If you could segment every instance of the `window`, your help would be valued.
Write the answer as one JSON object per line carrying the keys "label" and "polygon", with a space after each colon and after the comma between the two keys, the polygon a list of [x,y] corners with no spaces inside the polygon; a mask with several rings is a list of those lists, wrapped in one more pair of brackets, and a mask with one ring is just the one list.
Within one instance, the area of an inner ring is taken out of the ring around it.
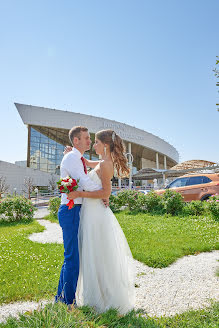
{"label": "window", "polygon": [[[59,173],[59,166],[61,161],[63,157],[64,146],[55,140],[58,134],[55,130],[54,132],[49,134],[49,129],[46,130],[46,134],[51,136],[51,138],[39,132],[32,127],[31,126],[30,143],[30,167],[39,169],[43,171],[54,173]],[[65,135],[63,133],[63,141]]]}
{"label": "window", "polygon": [[209,178],[205,176],[203,176],[203,183],[210,183],[212,180]]}
{"label": "window", "polygon": [[179,178],[173,181],[169,186],[169,188],[172,188],[183,187],[187,185],[187,182],[189,178],[185,177],[186,178]]}
{"label": "window", "polygon": [[194,185],[208,183],[212,181],[207,177],[203,176],[193,176],[195,177],[190,177],[188,183],[188,185]]}

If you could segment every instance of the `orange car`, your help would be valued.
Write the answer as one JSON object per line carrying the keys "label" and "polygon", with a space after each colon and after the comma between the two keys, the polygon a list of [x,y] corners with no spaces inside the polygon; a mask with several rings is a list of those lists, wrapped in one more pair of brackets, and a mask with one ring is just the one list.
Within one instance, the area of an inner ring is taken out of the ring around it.
{"label": "orange car", "polygon": [[211,195],[215,194],[219,194],[219,174],[215,173],[204,174],[204,173],[188,175],[186,175],[178,178],[173,181],[164,189],[155,191],[160,195],[164,193],[166,189],[171,189],[182,194],[184,201],[188,202],[194,200],[207,200]]}

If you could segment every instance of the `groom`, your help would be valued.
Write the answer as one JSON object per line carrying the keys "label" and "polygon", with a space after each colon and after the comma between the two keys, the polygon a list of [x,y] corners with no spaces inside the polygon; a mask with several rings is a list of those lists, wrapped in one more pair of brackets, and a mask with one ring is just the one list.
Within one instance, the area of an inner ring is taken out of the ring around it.
{"label": "groom", "polygon": [[[74,200],[75,206],[70,210],[66,205],[68,202],[67,195],[63,193],[61,197],[61,204],[58,213],[59,222],[63,232],[64,254],[64,262],[61,270],[57,294],[55,298],[56,302],[60,301],[69,305],[75,303],[75,295],[79,271],[78,233],[80,218],[80,212],[82,201],[81,197]],[[87,127],[75,126],[69,132],[69,139],[73,146],[73,150],[65,154],[62,160],[60,168],[61,178],[64,178],[68,176],[75,179],[79,179],[78,190],[95,191],[101,188],[88,177],[85,162],[83,156],[84,152],[90,149],[91,142],[89,133]]]}

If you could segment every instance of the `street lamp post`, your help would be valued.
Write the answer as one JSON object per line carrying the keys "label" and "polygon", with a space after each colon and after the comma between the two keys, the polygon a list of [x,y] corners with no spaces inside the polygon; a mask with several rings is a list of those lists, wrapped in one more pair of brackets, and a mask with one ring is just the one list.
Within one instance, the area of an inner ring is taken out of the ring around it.
{"label": "street lamp post", "polygon": [[129,178],[129,189],[133,188],[132,187],[132,170],[133,156],[131,153],[126,153],[126,154],[128,158],[128,163],[130,171]]}
{"label": "street lamp post", "polygon": [[38,203],[38,188],[35,188],[34,191],[35,192],[37,196],[36,199],[36,203]]}

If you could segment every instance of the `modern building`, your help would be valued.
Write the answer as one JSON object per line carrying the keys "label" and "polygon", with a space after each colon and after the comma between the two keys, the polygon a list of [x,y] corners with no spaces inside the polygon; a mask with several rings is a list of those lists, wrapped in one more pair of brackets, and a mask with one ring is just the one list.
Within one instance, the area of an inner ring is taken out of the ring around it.
{"label": "modern building", "polygon": [[[40,171],[27,167],[20,166],[10,163],[4,161],[0,161],[0,177],[6,178],[5,179],[6,184],[8,187],[8,191],[5,193],[16,194],[24,194],[25,186],[24,180],[28,178],[32,179],[33,186],[39,188],[43,187],[47,187],[50,185],[51,175],[50,173]],[[54,174],[53,177],[55,181],[59,181],[59,175]]]}
{"label": "modern building", "polygon": [[[28,129],[27,164],[28,167],[46,172],[59,174],[59,166],[63,156],[63,151],[65,146],[70,144],[68,137],[68,131],[74,126],[82,125],[88,127],[93,143],[96,132],[104,129],[113,129],[124,141],[127,152],[133,154],[133,174],[143,168],[169,169],[179,162],[179,155],[176,149],[164,140],[146,131],[115,121],[99,117],[72,112],[15,103],[15,105],[24,123]],[[98,159],[92,146],[90,150],[85,156],[91,159]]]}

